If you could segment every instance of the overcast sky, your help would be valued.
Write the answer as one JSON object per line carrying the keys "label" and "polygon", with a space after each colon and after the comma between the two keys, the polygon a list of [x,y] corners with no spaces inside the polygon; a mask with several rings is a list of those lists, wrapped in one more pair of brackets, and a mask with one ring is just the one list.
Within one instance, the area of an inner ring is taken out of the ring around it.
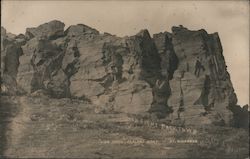
{"label": "overcast sky", "polygon": [[133,35],[145,28],[149,30],[151,34],[166,31],[171,31],[172,26],[181,24],[189,29],[194,30],[204,28],[209,33],[218,32],[222,43],[225,58],[234,88],[238,97],[239,104],[249,104],[249,1],[140,1],[131,1],[127,2],[123,1],[71,1],[16,1],[5,0],[1,1],[2,5],[2,12],[1,25],[5,27],[7,31],[15,34],[24,33],[27,27],[35,27],[46,22],[56,19],[64,22],[67,26],[82,23],[95,28],[101,32],[108,32],[120,36]]}

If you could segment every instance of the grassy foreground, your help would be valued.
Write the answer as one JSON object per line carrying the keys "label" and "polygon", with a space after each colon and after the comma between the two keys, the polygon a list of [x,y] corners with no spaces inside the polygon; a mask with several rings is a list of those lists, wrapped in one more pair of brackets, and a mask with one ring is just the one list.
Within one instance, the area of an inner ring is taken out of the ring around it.
{"label": "grassy foreground", "polygon": [[131,115],[122,113],[104,114],[96,114],[92,105],[82,100],[59,99],[51,99],[45,96],[41,97],[17,97],[1,96],[0,105],[0,157],[6,157],[39,158],[44,157],[55,158],[247,158],[249,155],[249,135],[248,130],[225,127],[207,126],[197,128],[191,127],[178,127],[165,124],[164,121],[153,120],[149,117]]}

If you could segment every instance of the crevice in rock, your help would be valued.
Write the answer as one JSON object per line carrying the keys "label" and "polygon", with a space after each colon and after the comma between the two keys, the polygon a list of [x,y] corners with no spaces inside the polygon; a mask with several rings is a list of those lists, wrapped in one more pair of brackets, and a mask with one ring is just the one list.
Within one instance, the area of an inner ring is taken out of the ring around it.
{"label": "crevice in rock", "polygon": [[165,36],[166,40],[165,44],[166,46],[167,55],[169,63],[168,70],[168,78],[170,81],[173,77],[173,73],[174,75],[175,70],[177,70],[178,65],[179,61],[177,56],[174,50],[172,42],[172,37],[170,37],[166,34]]}
{"label": "crevice in rock", "polygon": [[178,118],[180,118],[180,112],[186,111],[185,110],[184,104],[185,106],[184,96],[182,84],[182,80],[184,77],[184,72],[185,74],[184,70],[181,74],[180,81],[180,95],[178,112],[177,111],[178,115]]}
{"label": "crevice in rock", "polygon": [[208,100],[208,96],[210,92],[211,85],[210,84],[211,82],[209,76],[206,76],[205,79],[202,90],[201,94],[199,98],[199,99],[194,102],[194,105],[204,105],[202,106],[207,107],[209,103]]}
{"label": "crevice in rock", "polygon": [[69,80],[71,77],[72,76],[76,73],[77,73],[79,69],[79,65],[77,68],[77,64],[79,63],[79,59],[77,58],[73,60],[73,62],[68,64],[66,68],[65,67],[64,72],[68,77]]}
{"label": "crevice in rock", "polygon": [[155,84],[156,79],[160,77],[161,73],[160,71],[161,69],[160,62],[161,64],[161,59],[158,53],[158,51],[155,44],[148,31],[149,30],[143,30],[135,36],[140,40],[139,46],[141,50],[141,53],[139,61],[138,61],[142,71],[141,70],[140,77],[141,79],[146,81],[152,88]]}
{"label": "crevice in rock", "polygon": [[[172,108],[168,104],[168,100],[171,94],[171,89],[169,83],[169,82],[173,77],[174,72],[177,70],[178,64],[178,58],[175,53],[172,42],[172,34],[165,32],[164,33],[154,34],[153,39],[157,49],[157,53],[160,57],[159,64],[160,62],[160,70],[161,76],[159,76],[155,83],[153,87],[153,102],[149,111],[149,112],[154,113],[156,113],[157,118],[163,118],[172,113],[173,112]],[[164,83],[161,88],[159,85],[158,81],[164,82]]]}

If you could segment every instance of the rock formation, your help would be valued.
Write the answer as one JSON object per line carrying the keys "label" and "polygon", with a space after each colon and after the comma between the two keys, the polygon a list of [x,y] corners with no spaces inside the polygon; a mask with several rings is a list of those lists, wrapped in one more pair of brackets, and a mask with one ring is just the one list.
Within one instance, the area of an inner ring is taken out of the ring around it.
{"label": "rock formation", "polygon": [[53,98],[69,98],[86,99],[92,103],[97,113],[114,112],[120,112],[134,114],[142,114],[147,113],[154,114],[159,118],[168,119],[172,124],[181,123],[188,125],[202,125],[206,124],[231,125],[233,121],[233,109],[236,105],[237,99],[226,66],[218,33],[208,34],[205,30],[191,31],[181,26],[172,28],[172,33],[167,32],[156,34],[152,38],[146,29],[133,36],[121,38],[107,33],[100,33],[95,29],[82,24],[74,25],[64,31],[64,24],[59,21],[52,21],[34,28],[27,28],[25,35],[11,36],[1,27],[1,66],[3,83],[1,87],[3,93],[11,95],[18,94],[29,94],[41,90]]}
{"label": "rock formation", "polygon": [[5,93],[12,95],[18,94],[22,93],[18,90],[18,86],[16,80],[18,71],[19,63],[19,58],[23,53],[21,46],[25,43],[25,39],[20,36],[16,36],[12,34],[6,32],[6,31],[2,26],[1,29],[1,90]]}
{"label": "rock formation", "polygon": [[[171,91],[171,95],[168,100],[168,105],[173,108],[173,114],[174,118],[180,119],[187,124],[197,123],[198,120],[202,125],[211,123],[223,125],[229,125],[232,120],[232,113],[228,108],[235,105],[237,101],[229,75],[227,71],[224,58],[222,54],[222,48],[218,34],[219,33],[209,34],[204,30],[191,31],[181,26],[172,28],[172,34],[168,33],[163,33],[157,34],[154,38],[159,50],[165,50],[160,52],[162,59],[162,66],[169,69],[162,72],[168,72],[167,75]],[[197,61],[199,61],[200,65],[197,65]]]}

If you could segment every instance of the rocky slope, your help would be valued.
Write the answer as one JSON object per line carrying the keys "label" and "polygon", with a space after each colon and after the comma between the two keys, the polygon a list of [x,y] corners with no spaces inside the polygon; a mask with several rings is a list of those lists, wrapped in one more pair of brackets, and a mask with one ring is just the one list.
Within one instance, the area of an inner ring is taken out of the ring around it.
{"label": "rocky slope", "polygon": [[150,114],[154,117],[166,119],[170,124],[193,125],[204,125],[208,124],[223,125],[238,124],[238,116],[246,109],[236,109],[237,99],[226,66],[218,33],[209,34],[204,30],[192,31],[182,26],[172,28],[172,33],[167,32],[156,34],[151,37],[146,29],[133,36],[127,37],[119,37],[106,33],[100,33],[95,29],[82,24],[74,25],[64,30],[65,25],[61,22],[55,20],[34,28],[27,28],[25,35],[21,34],[17,36],[6,32],[5,28],[1,28],[1,72],[2,81],[1,90],[4,95],[24,95],[45,94],[53,98],[70,98],[86,100],[94,107],[96,113],[117,113],[140,114]]}

